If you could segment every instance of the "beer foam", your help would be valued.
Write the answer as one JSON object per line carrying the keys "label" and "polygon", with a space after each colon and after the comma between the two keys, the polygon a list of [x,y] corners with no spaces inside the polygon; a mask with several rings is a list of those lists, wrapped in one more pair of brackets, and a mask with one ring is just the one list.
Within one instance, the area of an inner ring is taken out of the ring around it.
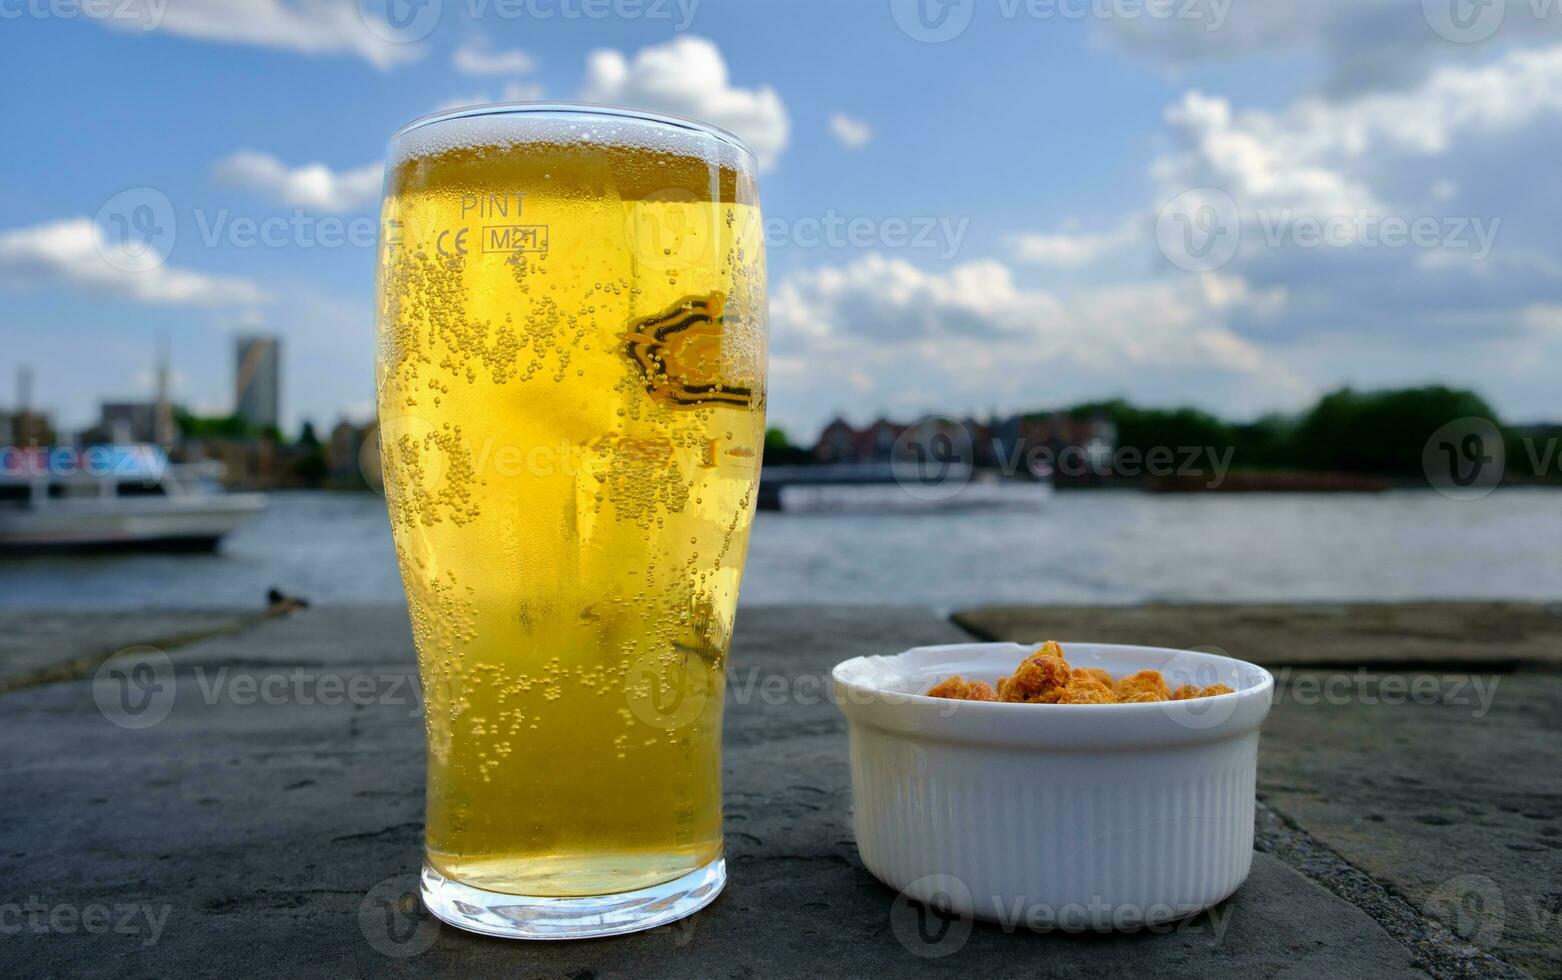
{"label": "beer foam", "polygon": [[591,105],[547,104],[465,107],[416,119],[402,128],[392,140],[389,166],[394,169],[412,160],[438,156],[455,151],[488,148],[510,149],[533,144],[580,145],[592,144],[691,158],[739,171],[755,170],[753,154],[737,137],[718,128],[685,118]]}

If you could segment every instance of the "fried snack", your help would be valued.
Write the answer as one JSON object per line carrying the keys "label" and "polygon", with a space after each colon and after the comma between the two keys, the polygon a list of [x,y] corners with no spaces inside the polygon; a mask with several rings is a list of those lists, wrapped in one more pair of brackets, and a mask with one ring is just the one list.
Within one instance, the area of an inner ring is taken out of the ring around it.
{"label": "fried snack", "polygon": [[1012,674],[998,680],[996,689],[982,681],[967,681],[957,674],[937,683],[927,692],[928,696],[959,700],[998,701],[1015,703],[1098,704],[1141,703],[1188,699],[1234,693],[1233,689],[1221,682],[1201,688],[1187,683],[1171,691],[1159,670],[1147,669],[1116,680],[1104,669],[1070,667],[1057,641],[1047,641],[1023,660]]}
{"label": "fried snack", "polygon": [[938,683],[927,692],[928,696],[961,700],[982,701],[995,701],[999,698],[992,686],[982,681],[967,681],[958,675],[954,675]]}
{"label": "fried snack", "polygon": [[1147,669],[1117,680],[1115,687],[1119,702],[1124,703],[1163,701],[1171,699],[1171,693],[1160,671]]}
{"label": "fried snack", "polygon": [[997,690],[998,700],[1010,702],[1047,703],[1055,702],[1057,693],[1067,687],[1071,678],[1069,666],[1061,654],[1052,655],[1043,648],[1022,661],[1013,674],[999,680]]}

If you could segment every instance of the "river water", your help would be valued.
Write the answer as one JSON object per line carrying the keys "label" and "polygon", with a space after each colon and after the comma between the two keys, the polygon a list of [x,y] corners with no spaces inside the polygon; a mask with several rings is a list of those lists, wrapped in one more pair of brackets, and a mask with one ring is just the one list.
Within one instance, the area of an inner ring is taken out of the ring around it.
{"label": "river water", "polygon": [[[743,603],[897,604],[930,606],[943,610],[994,602],[1046,604],[1166,601],[1361,601],[1424,598],[1562,598],[1562,490],[1503,490],[1476,501],[1453,501],[1427,490],[1378,494],[1147,494],[1127,491],[1058,492],[1040,509],[907,514],[761,513],[756,521],[742,595]],[[275,493],[265,515],[230,535],[218,553],[0,558],[0,607],[115,609],[131,608],[256,607],[272,585],[322,604],[401,601],[401,589],[382,500],[373,494]]]}

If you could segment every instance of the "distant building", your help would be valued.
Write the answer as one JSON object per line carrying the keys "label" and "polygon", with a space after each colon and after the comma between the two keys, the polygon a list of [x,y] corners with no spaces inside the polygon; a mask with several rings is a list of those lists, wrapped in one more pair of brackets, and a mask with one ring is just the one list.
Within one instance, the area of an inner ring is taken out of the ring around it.
{"label": "distant building", "polygon": [[[364,482],[363,463],[364,445],[369,427],[361,427],[342,419],[333,429],[325,448],[327,475],[334,485],[360,485]],[[377,456],[372,460],[377,464]]]}
{"label": "distant building", "polygon": [[31,410],[32,373],[30,368],[24,365],[18,368],[17,379],[16,405],[13,411],[0,410],[0,446],[48,446],[54,442],[55,435],[48,415]]}
{"label": "distant building", "polygon": [[838,417],[825,426],[811,452],[819,463],[857,463],[890,461],[898,455],[949,452],[968,458],[975,466],[1034,471],[1032,464],[1049,464],[1067,451],[1074,466],[1093,478],[1105,466],[1116,444],[1115,426],[1103,418],[1078,418],[1062,413],[1011,416],[987,421],[931,416],[908,425],[881,418],[860,430]]}
{"label": "distant building", "polygon": [[90,441],[114,443],[118,444],[159,442],[158,422],[159,404],[155,402],[102,402],[100,406],[100,420],[91,433],[99,438]]}
{"label": "distant building", "polygon": [[1002,458],[1016,458],[1034,449],[1045,449],[1055,458],[1067,450],[1084,453],[1084,459],[1093,470],[1105,467],[1116,446],[1116,427],[1110,420],[1098,417],[1078,417],[1059,412],[1008,417],[992,426],[991,440],[995,454]]}
{"label": "distant building", "polygon": [[813,452],[815,459],[822,463],[853,463],[890,460],[894,454],[896,441],[908,426],[881,417],[861,430],[856,429],[843,419],[836,418],[822,430]]}
{"label": "distant building", "polygon": [[242,336],[236,339],[235,412],[255,428],[279,427],[281,418],[280,405],[280,339],[273,336]]}
{"label": "distant building", "polygon": [[832,463],[852,461],[857,457],[856,445],[857,441],[856,431],[845,419],[837,417],[825,426],[821,432],[813,449],[813,455],[819,463]]}
{"label": "distant building", "polygon": [[29,411],[12,411],[0,410],[0,447],[9,446],[49,446],[55,441],[54,432],[49,417],[41,413]]}
{"label": "distant building", "polygon": [[104,444],[151,443],[171,449],[176,439],[171,403],[168,396],[170,375],[166,342],[160,343],[155,374],[156,395],[152,401],[101,401],[99,420],[95,425],[79,434],[82,443]]}

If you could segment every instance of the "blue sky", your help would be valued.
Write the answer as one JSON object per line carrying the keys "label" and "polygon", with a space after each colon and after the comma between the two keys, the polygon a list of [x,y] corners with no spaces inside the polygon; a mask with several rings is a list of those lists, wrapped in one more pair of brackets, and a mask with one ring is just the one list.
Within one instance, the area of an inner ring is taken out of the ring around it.
{"label": "blue sky", "polygon": [[[69,429],[92,422],[99,398],[145,396],[158,336],[171,339],[178,399],[207,412],[231,408],[231,337],[240,330],[283,335],[287,422],[368,416],[372,399],[372,245],[313,243],[323,221],[373,229],[385,140],[404,121],[453,103],[511,98],[596,98],[712,119],[761,148],[763,205],[771,223],[772,419],[807,438],[829,417],[1021,410],[1119,394],[1155,404],[1190,403],[1235,416],[1299,408],[1331,386],[1442,382],[1476,387],[1513,421],[1555,417],[1562,364],[1562,235],[1554,171],[1562,134],[1562,12],[1526,2],[1355,0],[1150,0],[1060,0],[889,0],[796,2],[540,0],[426,0],[413,40],[401,39],[366,0],[115,0],[106,16],[75,15],[77,0],[0,0],[0,57],[8,151],[0,156],[0,404],[12,401],[15,364],[33,365],[38,403]],[[145,213],[167,258],[115,252],[113,221]],[[867,219],[860,241],[810,246],[809,228],[828,217]],[[276,243],[244,245],[226,222],[289,221]],[[928,248],[898,242],[895,227],[929,222]]]}

